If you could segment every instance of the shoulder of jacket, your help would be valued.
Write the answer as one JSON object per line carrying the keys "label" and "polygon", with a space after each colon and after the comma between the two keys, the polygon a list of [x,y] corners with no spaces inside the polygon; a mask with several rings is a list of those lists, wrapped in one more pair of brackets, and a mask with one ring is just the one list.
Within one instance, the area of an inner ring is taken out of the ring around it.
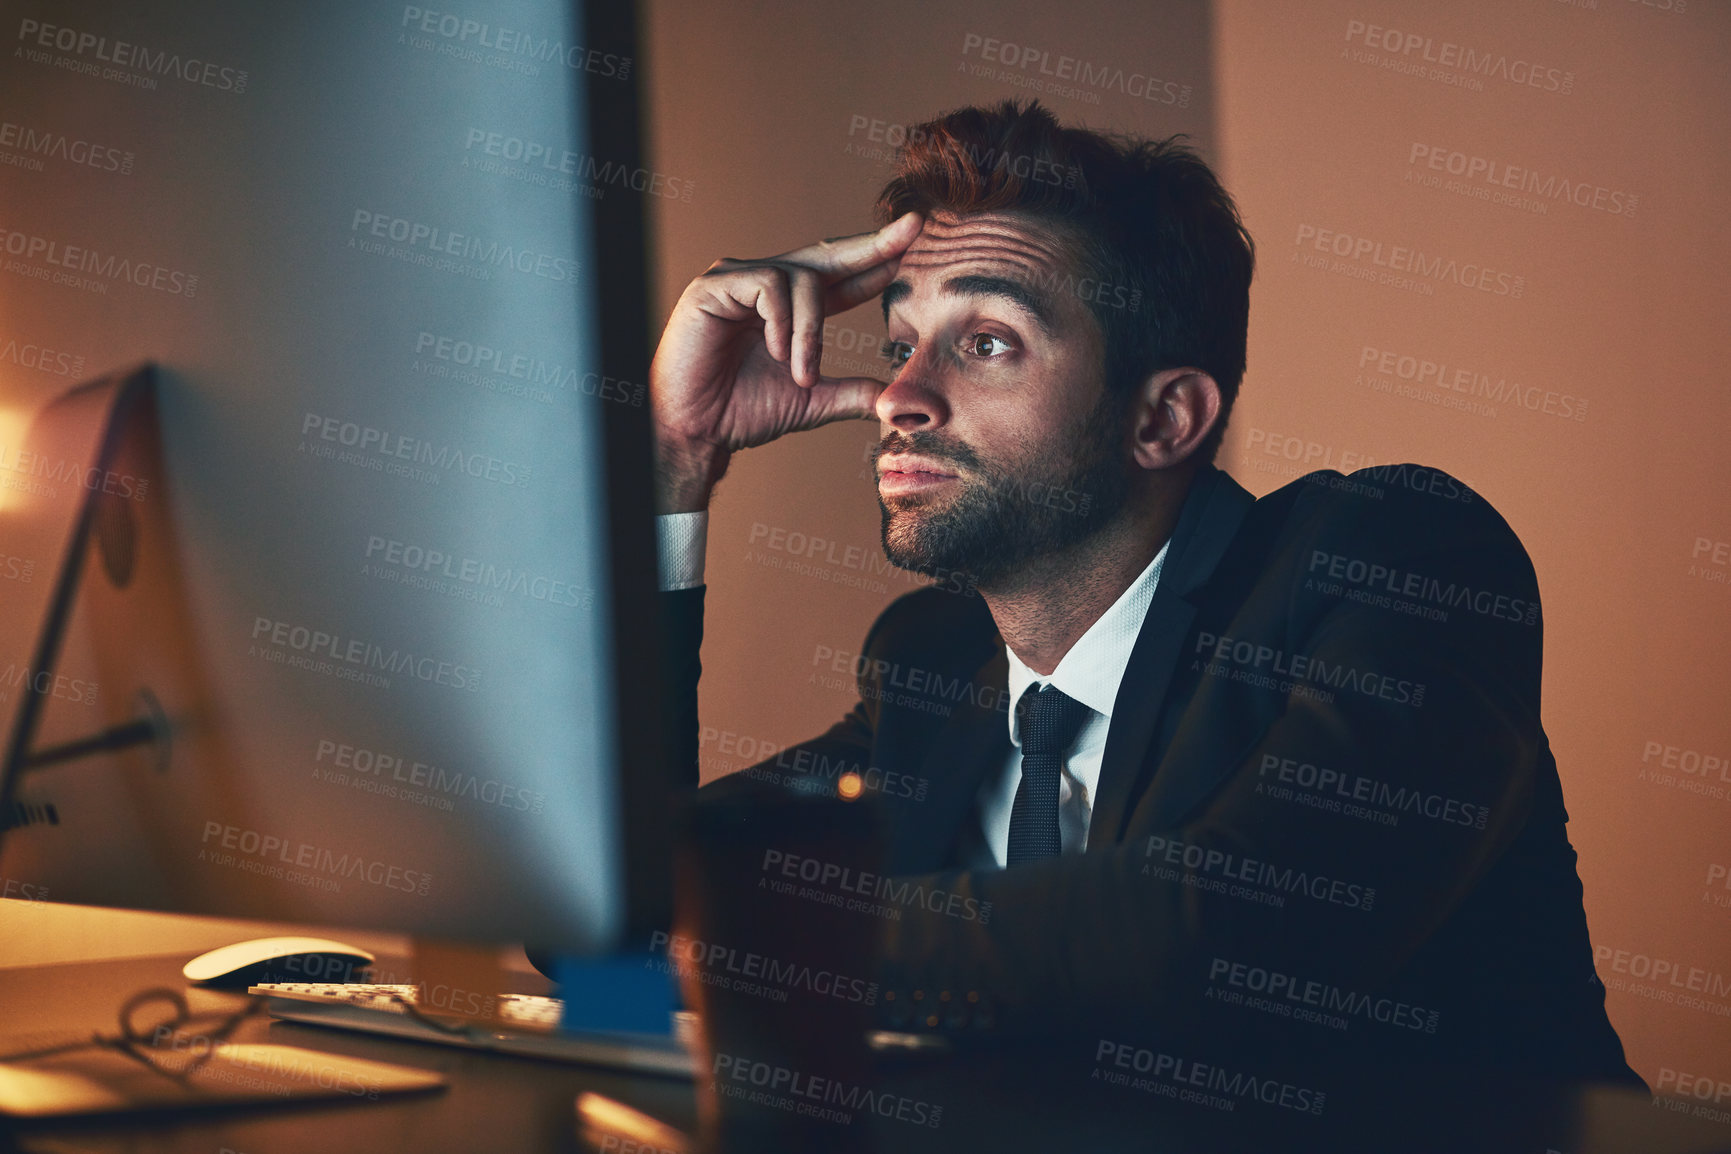
{"label": "shoulder of jacket", "polygon": [[972,588],[964,595],[929,587],[912,591],[897,598],[882,610],[867,635],[862,647],[862,654],[881,656],[887,652],[906,653],[929,651],[966,657],[977,652],[983,654],[997,641],[996,628],[984,600]]}

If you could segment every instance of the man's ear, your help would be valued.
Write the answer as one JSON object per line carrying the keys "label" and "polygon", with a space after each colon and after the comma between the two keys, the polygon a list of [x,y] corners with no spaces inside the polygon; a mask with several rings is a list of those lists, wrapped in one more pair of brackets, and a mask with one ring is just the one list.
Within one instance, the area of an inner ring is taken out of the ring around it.
{"label": "man's ear", "polygon": [[1220,418],[1222,403],[1221,389],[1211,375],[1192,366],[1159,371],[1148,378],[1139,389],[1130,415],[1133,438],[1133,458],[1140,467],[1151,470],[1169,469],[1184,463],[1196,453]]}

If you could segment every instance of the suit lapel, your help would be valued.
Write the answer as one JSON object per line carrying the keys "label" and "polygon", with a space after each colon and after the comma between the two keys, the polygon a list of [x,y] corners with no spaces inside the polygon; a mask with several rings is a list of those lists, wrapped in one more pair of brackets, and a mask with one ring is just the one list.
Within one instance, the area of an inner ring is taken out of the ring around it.
{"label": "suit lapel", "polygon": [[[932,787],[924,800],[906,804],[906,819],[893,823],[886,872],[899,874],[936,871],[949,865],[948,855],[961,824],[970,818],[977,793],[988,772],[1002,767],[1011,750],[1006,714],[998,710],[958,704],[921,758],[922,772]],[[973,675],[974,685],[991,690],[993,700],[1005,692],[1008,668],[1001,641],[994,638],[994,651]]]}
{"label": "suit lapel", "polygon": [[1188,598],[1210,578],[1256,499],[1225,473],[1208,466],[1194,480],[1182,508],[1156,590],[1116,696],[1090,823],[1089,850],[1104,850],[1118,844],[1144,760],[1164,709],[1171,680],[1182,656],[1180,650],[1198,611]]}

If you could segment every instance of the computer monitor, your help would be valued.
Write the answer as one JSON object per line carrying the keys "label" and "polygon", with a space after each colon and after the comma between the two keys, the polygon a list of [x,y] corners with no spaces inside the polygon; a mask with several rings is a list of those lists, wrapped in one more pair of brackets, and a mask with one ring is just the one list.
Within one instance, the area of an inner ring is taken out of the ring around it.
{"label": "computer monitor", "polygon": [[[533,943],[576,954],[606,954],[668,919],[670,835],[659,742],[647,381],[648,334],[633,17],[629,6],[518,0],[465,12],[331,0],[258,9],[204,0],[147,10],[103,0],[23,20],[18,37],[34,56],[0,77],[0,102],[26,131],[100,142],[128,158],[124,174],[52,163],[5,176],[6,245],[52,272],[0,279],[0,312],[43,347],[89,350],[86,362],[155,362],[80,386],[6,378],[0,417],[0,551],[32,566],[0,612],[4,739],[0,872],[59,901],[397,931],[441,939]],[[92,70],[53,62],[100,55]]]}

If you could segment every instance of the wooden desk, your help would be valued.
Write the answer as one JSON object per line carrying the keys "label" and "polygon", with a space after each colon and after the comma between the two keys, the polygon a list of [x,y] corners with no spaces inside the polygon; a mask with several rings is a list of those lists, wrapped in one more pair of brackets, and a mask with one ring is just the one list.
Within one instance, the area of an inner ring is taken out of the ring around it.
{"label": "wooden desk", "polygon": [[[696,1123],[691,1083],[565,1064],[533,1061],[259,1018],[244,1025],[234,1040],[286,1044],[438,1071],[450,1082],[442,1093],[366,1102],[314,1103],[265,1109],[253,1107],[106,1122],[76,1121],[16,1128],[11,1135],[18,1150],[214,1154],[362,1154],[580,1150],[573,1103],[584,1089],[605,1094],[687,1129]],[[0,971],[0,1031],[8,1034],[74,1028],[114,1032],[117,1007],[133,991],[152,986],[186,989],[194,1012],[246,1005],[246,996],[189,988],[180,973],[186,955]],[[383,967],[405,973],[406,966],[380,959]]]}
{"label": "wooden desk", "polygon": [[[1327,1125],[1270,1109],[1233,1114],[1150,1100],[1146,1094],[1094,1084],[1074,1069],[1054,1070],[1038,1050],[975,1055],[889,1071],[884,1090],[943,1107],[936,1128],[868,1114],[856,1119],[870,1149],[909,1154],[931,1151],[1250,1151],[1310,1150],[1490,1154],[1731,1154],[1731,1128],[1676,1115],[1630,1092],[1507,1085],[1435,1092],[1416,1102],[1367,1085],[1358,1103],[1331,1098]],[[276,1042],[440,1071],[450,1084],[441,1094],[363,1102],[236,1109],[110,1120],[17,1125],[0,1130],[0,1150],[52,1154],[364,1154],[592,1150],[579,1139],[573,1104],[581,1091],[602,1093],[690,1132],[696,1125],[696,1095],[691,1083],[489,1054],[261,1019],[247,1023],[235,1040]],[[73,1028],[112,1031],[117,1007],[129,994],[148,986],[186,987],[178,969],[187,959],[175,956],[0,971],[0,1031],[9,1034]],[[243,1005],[243,996],[191,989],[188,997],[194,1012]]]}

